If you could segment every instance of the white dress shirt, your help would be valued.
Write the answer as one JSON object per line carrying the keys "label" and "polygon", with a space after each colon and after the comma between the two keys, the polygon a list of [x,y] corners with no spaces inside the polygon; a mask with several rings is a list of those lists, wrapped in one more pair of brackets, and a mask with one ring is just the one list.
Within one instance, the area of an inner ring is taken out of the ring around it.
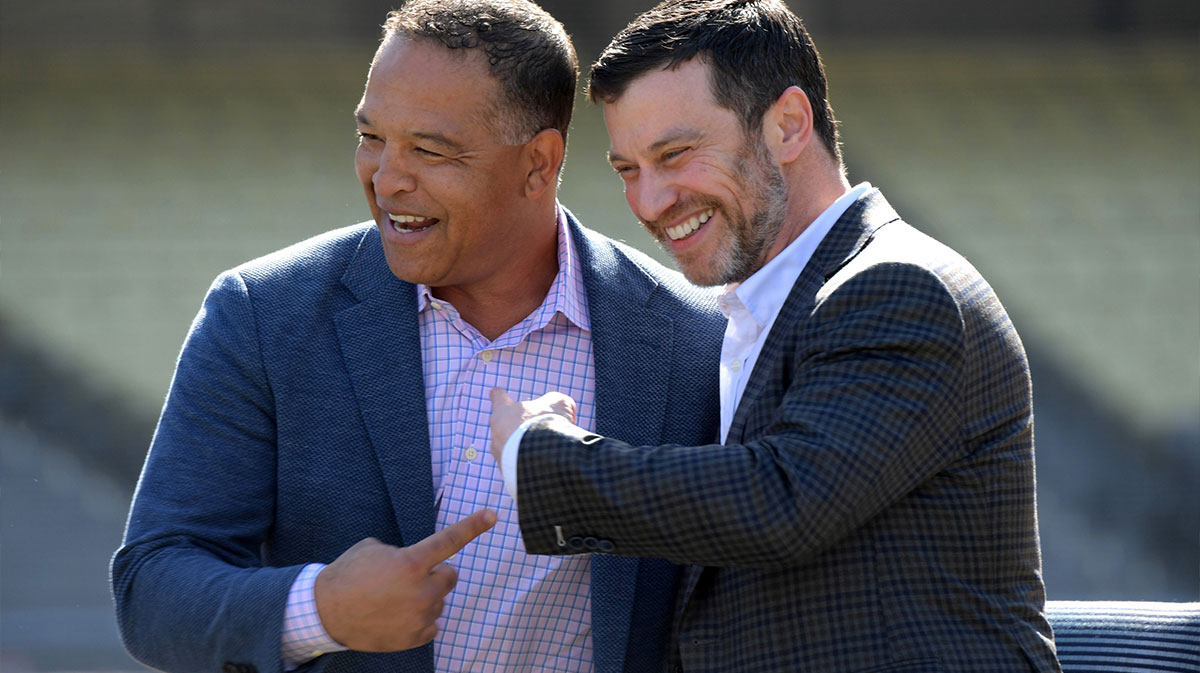
{"label": "white dress shirt", "polygon": [[[816,218],[788,246],[761,268],[740,284],[731,284],[720,298],[720,307],[728,320],[720,361],[720,425],[721,443],[725,441],[733,416],[767,336],[793,285],[821,242],[844,212],[871,188],[870,183],[864,182],[847,191]],[[502,450],[500,466],[506,490],[513,499],[517,498],[517,462],[520,441],[528,427],[542,417],[525,420],[510,436]]]}
{"label": "white dress shirt", "polygon": [[755,364],[773,324],[797,279],[821,242],[843,213],[871,187],[865,181],[843,194],[800,233],[798,237],[745,281],[728,285],[719,299],[719,308],[728,320],[722,346],[719,377],[720,405],[720,440],[725,442],[735,413]]}

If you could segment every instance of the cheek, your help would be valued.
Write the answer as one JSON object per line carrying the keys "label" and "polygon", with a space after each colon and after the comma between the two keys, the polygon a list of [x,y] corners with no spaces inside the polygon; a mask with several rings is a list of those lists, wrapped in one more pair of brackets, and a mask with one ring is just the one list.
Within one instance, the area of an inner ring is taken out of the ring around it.
{"label": "cheek", "polygon": [[623,191],[625,199],[630,208],[636,213],[635,203],[637,202],[637,190],[636,186],[626,182],[623,187]]}
{"label": "cheek", "polygon": [[356,175],[365,188],[369,188],[378,169],[378,157],[373,153],[360,146],[356,150],[354,161]]}

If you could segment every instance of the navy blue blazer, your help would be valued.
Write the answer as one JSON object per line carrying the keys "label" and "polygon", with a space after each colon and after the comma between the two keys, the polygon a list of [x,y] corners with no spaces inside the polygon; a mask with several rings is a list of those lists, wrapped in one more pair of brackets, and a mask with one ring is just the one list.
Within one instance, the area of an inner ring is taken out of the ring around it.
{"label": "navy blue blazer", "polygon": [[870,191],[849,208],[822,241],[790,292],[755,364],[724,446],[647,446],[636,450],[624,442],[580,433],[564,421],[536,424],[523,436],[518,460],[519,518],[527,549],[536,553],[572,553],[570,540],[589,537],[610,539],[616,554],[660,557],[694,565],[687,579],[678,623],[675,664],[687,673],[881,673],[1058,671],[1050,627],[1045,618],[1034,495],[1033,420],[1030,381],[1023,346],[996,295],[975,269],[959,255],[904,223],[878,191]]}
{"label": "navy blue blazer", "polygon": [[[408,545],[434,533],[434,499],[414,286],[399,280],[388,270],[376,228],[366,223],[324,234],[224,273],[213,283],[185,343],[133,502],[124,543],[113,559],[112,576],[119,626],[127,647],[138,660],[167,671],[279,671],[282,616],[289,587],[304,563],[330,561],[368,535],[394,545]],[[696,288],[641,253],[589,231],[567,215],[581,260],[592,328],[598,430],[639,444],[711,442],[718,423],[717,365],[724,322],[711,291]],[[592,632],[597,672],[661,670],[664,666],[679,568],[667,562],[600,555],[592,565]],[[318,658],[309,670],[326,672],[432,672],[432,645],[393,654],[335,653]]]}

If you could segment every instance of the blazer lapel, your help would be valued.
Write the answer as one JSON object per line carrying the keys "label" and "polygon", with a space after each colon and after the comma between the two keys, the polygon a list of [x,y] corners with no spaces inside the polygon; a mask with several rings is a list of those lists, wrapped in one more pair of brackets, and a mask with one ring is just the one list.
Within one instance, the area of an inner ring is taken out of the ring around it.
{"label": "blazer lapel", "polygon": [[361,302],[334,315],[343,358],[350,375],[363,421],[381,468],[404,545],[412,544],[434,533],[434,521],[431,460],[416,308],[415,286],[398,280],[387,267],[378,231],[372,228],[365,235],[342,280]]}
{"label": "blazer lapel", "polygon": [[[597,433],[637,445],[659,445],[666,406],[658,402],[665,399],[672,352],[672,320],[653,312],[646,305],[658,282],[616,254],[612,244],[584,229],[568,212],[567,217],[579,255],[588,302],[595,373]],[[630,628],[636,617],[632,614],[639,559],[604,555],[592,555],[592,629],[597,672],[622,671]]]}
{"label": "blazer lapel", "polygon": [[595,370],[597,433],[635,445],[658,444],[665,416],[665,405],[658,403],[666,397],[673,344],[673,320],[651,310],[647,304],[658,283],[634,265],[618,257],[611,244],[582,229],[579,224],[570,218],[579,254],[588,302]]}
{"label": "blazer lapel", "polygon": [[[898,215],[877,189],[871,189],[847,208],[819,245],[792,288],[780,311],[780,317],[806,315],[813,305],[818,291],[830,277],[862,251],[878,229],[888,223],[899,219]],[[733,418],[727,438],[728,443],[741,443],[748,440],[743,436],[750,402],[760,396],[769,379],[769,372],[778,366],[770,355],[778,352],[780,343],[792,328],[788,321],[780,319],[776,322],[766,340]]]}
{"label": "blazer lapel", "polygon": [[[740,444],[755,438],[745,436],[747,417],[753,401],[760,397],[770,378],[770,373],[779,366],[778,357],[771,356],[780,352],[780,344],[793,327],[785,317],[807,315],[814,304],[817,293],[828,279],[863,250],[878,229],[888,223],[899,219],[898,215],[877,189],[871,189],[847,209],[823,239],[793,286],[766,341],[749,379],[731,423],[726,444]],[[693,565],[684,576],[682,606],[686,605],[707,568]]]}

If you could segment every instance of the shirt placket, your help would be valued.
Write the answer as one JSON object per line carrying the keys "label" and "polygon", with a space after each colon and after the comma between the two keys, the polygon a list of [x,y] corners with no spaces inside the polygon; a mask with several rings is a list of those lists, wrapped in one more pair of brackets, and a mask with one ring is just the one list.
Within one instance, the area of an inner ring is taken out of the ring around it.
{"label": "shirt placket", "polygon": [[485,368],[497,365],[498,350],[491,348],[486,338],[462,319],[451,305],[443,303],[442,308],[460,343],[460,358],[448,404],[452,430],[442,457],[443,478],[439,496],[439,527],[447,525],[483,507],[497,507],[498,496],[485,473],[487,455],[486,386],[489,375]]}

